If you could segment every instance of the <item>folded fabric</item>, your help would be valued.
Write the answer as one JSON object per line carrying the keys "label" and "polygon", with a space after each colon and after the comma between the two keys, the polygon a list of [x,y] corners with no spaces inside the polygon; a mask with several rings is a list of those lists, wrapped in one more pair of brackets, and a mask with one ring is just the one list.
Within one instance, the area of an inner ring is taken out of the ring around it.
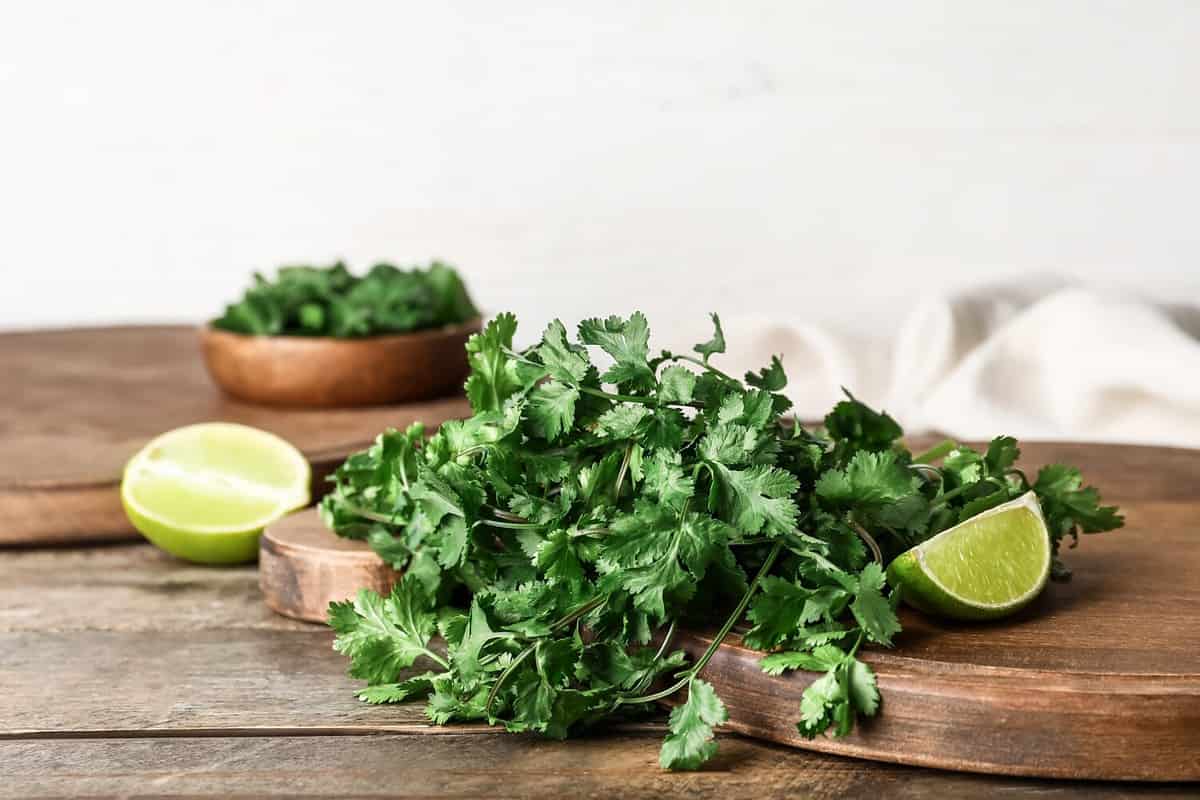
{"label": "folded fabric", "polygon": [[[927,299],[911,311],[894,337],[856,338],[814,325],[747,315],[722,317],[730,347],[720,363],[739,372],[766,364],[772,354],[781,354],[790,379],[787,391],[801,420],[818,420],[848,388],[863,400],[886,408],[911,432],[935,429],[956,437],[980,439],[1004,432],[1021,438],[1127,442],[1200,447],[1200,307],[1163,307],[1130,297],[1050,283],[1033,283],[1020,286],[994,287]],[[684,330],[674,329],[672,346],[686,346]],[[694,342],[707,339],[710,331],[696,326]]]}

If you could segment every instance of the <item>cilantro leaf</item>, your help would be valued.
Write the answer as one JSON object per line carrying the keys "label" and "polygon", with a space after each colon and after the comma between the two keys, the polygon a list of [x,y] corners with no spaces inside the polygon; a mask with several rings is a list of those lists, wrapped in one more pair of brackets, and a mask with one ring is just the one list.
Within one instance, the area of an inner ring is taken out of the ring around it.
{"label": "cilantro leaf", "polygon": [[[698,679],[709,655],[692,662],[649,643],[690,621],[711,619],[725,631],[748,621],[744,644],[767,651],[761,667],[771,675],[798,669],[818,673],[801,698],[798,729],[804,736],[846,735],[860,717],[878,713],[881,701],[874,674],[858,652],[895,642],[899,591],[888,592],[882,562],[963,519],[1033,489],[1039,496],[1055,546],[1066,536],[1116,527],[1122,520],[1071,467],[1052,465],[1039,472],[1033,486],[1016,466],[1020,449],[1011,437],[996,437],[983,454],[960,446],[935,466],[914,463],[895,421],[848,396],[826,416],[826,436],[785,421],[781,360],[739,382],[707,363],[726,344],[716,317],[714,341],[697,346],[703,361],[667,353],[649,360],[649,326],[642,314],[584,320],[574,342],[557,320],[529,350],[513,351],[516,319],[502,314],[469,343],[471,418],[446,422],[428,440],[422,427],[386,431],[365,451],[353,454],[333,475],[334,488],[321,503],[322,518],[341,535],[361,539],[406,575],[389,598],[367,593],[331,607],[330,621],[353,676],[367,680],[363,701],[381,703],[427,695],[426,715],[437,724],[474,719],[556,738],[623,711],[641,711],[664,693],[689,687],[689,698],[675,710],[660,759],[667,768],[694,769],[715,751],[713,729],[726,715],[711,686]],[[362,325],[362,305],[307,305],[298,312],[304,325]],[[413,677],[406,670],[421,657],[443,669]],[[590,360],[596,348],[613,363],[603,376]],[[435,629],[447,643],[445,658],[429,648]],[[253,307],[268,322],[275,309]]]}
{"label": "cilantro leaf", "polygon": [[487,411],[499,411],[510,396],[526,388],[525,383],[519,376],[516,362],[508,356],[506,351],[511,349],[517,326],[516,317],[510,313],[502,313],[488,323],[482,332],[471,336],[466,345],[467,357],[472,371],[464,387],[472,408],[476,413]]}
{"label": "cilantro leaf", "polygon": [[853,504],[872,505],[895,502],[911,495],[915,490],[918,480],[906,469],[897,463],[895,454],[889,451],[873,452],[863,450],[857,452],[844,470],[830,470],[824,473],[816,483],[816,494],[823,499],[841,505]]}
{"label": "cilantro leaf", "polygon": [[[1078,469],[1064,465],[1054,464],[1043,467],[1038,473],[1033,486],[1046,520],[1056,558],[1061,541],[1065,536],[1076,536],[1078,531],[1093,533],[1116,529],[1123,526],[1124,520],[1115,506],[1101,506],[1099,492],[1094,487],[1083,487],[1081,474]],[[1069,572],[1059,565],[1057,572],[1061,575],[1069,577]]]}
{"label": "cilantro leaf", "polygon": [[716,753],[717,744],[714,740],[713,728],[727,721],[729,714],[709,683],[699,679],[693,679],[688,686],[688,699],[684,704],[673,709],[668,724],[670,732],[663,744],[660,754],[660,765],[665,768],[689,770],[696,769]]}
{"label": "cilantro leaf", "polygon": [[798,510],[790,496],[797,491],[799,484],[793,476],[778,468],[765,465],[755,465],[744,470],[731,469],[720,463],[710,462],[714,477],[714,492],[710,497],[710,507],[714,500],[724,515],[724,519],[744,534],[751,535],[763,530],[773,534],[787,533],[794,529]]}
{"label": "cilantro leaf", "polygon": [[534,388],[530,394],[527,409],[528,418],[535,435],[552,442],[571,429],[574,423],[576,403],[580,395],[579,391],[573,387],[553,380]]}
{"label": "cilantro leaf", "polygon": [[685,474],[681,466],[678,454],[668,455],[666,451],[658,450],[645,462],[644,469],[645,491],[654,496],[663,504],[674,509],[682,509],[685,502],[691,499],[695,492],[695,484],[693,479]]}
{"label": "cilantro leaf", "polygon": [[1020,450],[1016,439],[1010,436],[1000,436],[993,439],[989,444],[984,460],[988,473],[993,476],[999,476],[1012,467],[1020,456]]}
{"label": "cilantro leaf", "polygon": [[726,343],[719,317],[715,312],[709,315],[714,325],[714,336],[708,341],[694,345],[694,351],[701,355],[706,365],[712,355],[725,353],[726,349]]}
{"label": "cilantro leaf", "polygon": [[877,412],[857,400],[848,391],[844,390],[848,400],[840,401],[825,418],[824,425],[830,437],[848,451],[860,449],[872,451],[881,451],[889,448],[904,434],[898,423],[884,412]]}
{"label": "cilantro leaf", "polygon": [[684,367],[677,365],[670,365],[663,370],[660,380],[660,387],[658,393],[659,400],[664,403],[675,403],[684,404],[689,403],[693,399],[696,383],[696,377],[694,373]]}
{"label": "cilantro leaf", "polygon": [[397,683],[382,683],[369,686],[361,690],[357,695],[360,700],[370,704],[398,703],[411,699],[426,697],[433,691],[433,679],[437,677],[436,673],[429,672]]}
{"label": "cilantro leaf", "polygon": [[788,651],[771,654],[762,659],[760,663],[764,672],[771,675],[779,675],[788,670],[827,671],[837,666],[846,658],[846,653],[839,648],[831,645],[822,645],[809,652],[799,651]]}
{"label": "cilantro leaf", "polygon": [[870,562],[859,575],[859,587],[850,609],[870,640],[890,647],[893,635],[901,630],[894,610],[886,598],[881,594],[886,580],[882,568],[877,562]]}
{"label": "cilantro leaf", "polygon": [[579,326],[579,339],[585,343],[599,346],[617,362],[601,377],[606,382],[616,384],[630,383],[640,387],[654,382],[654,375],[648,364],[649,343],[649,327],[645,316],[637,311],[627,321],[615,316],[604,319],[595,318],[582,321]]}
{"label": "cilantro leaf", "polygon": [[567,384],[577,384],[583,381],[590,366],[584,348],[568,343],[566,336],[566,330],[562,322],[556,319],[549,324],[543,335],[542,341],[536,352],[552,377]]}
{"label": "cilantro leaf", "polygon": [[760,369],[758,373],[747,372],[744,379],[747,384],[769,392],[779,392],[787,386],[787,378],[780,357],[772,356],[771,362],[767,367]]}
{"label": "cilantro leaf", "polygon": [[637,405],[620,405],[613,408],[601,416],[597,421],[597,432],[605,436],[615,439],[626,439],[633,438],[638,434],[643,422],[651,413],[645,406]]}
{"label": "cilantro leaf", "polygon": [[253,284],[239,301],[229,305],[221,316],[210,322],[214,328],[250,335],[290,335],[347,338],[389,333],[400,333],[464,322],[480,315],[471,300],[459,275],[452,267],[436,262],[424,269],[403,270],[387,264],[378,264],[362,277],[355,276],[340,262],[328,267],[296,266],[280,268],[273,282],[256,273]]}
{"label": "cilantro leaf", "polygon": [[435,626],[435,617],[429,609],[430,602],[417,580],[406,578],[398,582],[390,596],[385,598],[369,590],[361,589],[353,601],[333,602],[329,610],[329,624],[337,634],[333,649],[351,658],[350,675],[376,683],[392,682],[400,671],[410,666],[420,655],[430,655],[427,646]]}

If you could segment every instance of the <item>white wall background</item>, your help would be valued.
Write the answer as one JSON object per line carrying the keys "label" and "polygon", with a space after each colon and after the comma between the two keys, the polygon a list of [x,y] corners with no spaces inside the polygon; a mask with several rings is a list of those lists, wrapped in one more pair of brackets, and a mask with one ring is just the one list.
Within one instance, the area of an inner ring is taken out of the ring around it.
{"label": "white wall background", "polygon": [[552,315],[572,319],[642,307],[661,330],[713,310],[822,322],[879,336],[928,293],[1039,272],[1181,300],[1200,289],[1200,2],[553,2],[78,2],[4,3],[0,13],[0,327],[206,318],[239,293],[250,271],[290,262],[448,259],[462,268],[487,310],[516,309],[531,335]]}

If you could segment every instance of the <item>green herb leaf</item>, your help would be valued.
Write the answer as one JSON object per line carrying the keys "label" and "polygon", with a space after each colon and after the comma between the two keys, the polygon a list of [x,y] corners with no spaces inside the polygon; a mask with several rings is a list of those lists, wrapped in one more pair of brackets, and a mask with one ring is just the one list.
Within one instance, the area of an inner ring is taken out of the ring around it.
{"label": "green herb leaf", "polygon": [[281,335],[324,336],[341,338],[400,333],[464,322],[480,315],[471,301],[459,274],[452,268],[434,261],[427,269],[402,270],[387,264],[378,264],[362,277],[353,276],[341,262],[327,268],[301,266],[280,268],[274,282],[255,274],[254,284],[239,301],[228,306],[223,314],[211,323],[214,328],[250,335]]}
{"label": "green herb leaf", "polygon": [[688,684],[688,698],[686,702],[672,711],[668,725],[670,732],[663,744],[660,755],[660,765],[668,769],[693,770],[712,757],[717,751],[717,744],[714,740],[713,728],[727,721],[727,711],[710,684],[702,680],[694,679]]}
{"label": "green herb leaf", "polygon": [[[805,736],[848,734],[859,716],[878,713],[880,698],[874,675],[858,651],[896,642],[898,592],[888,593],[882,563],[961,520],[1032,489],[1038,493],[1056,546],[1066,536],[1120,526],[1121,519],[1070,466],[1045,467],[1032,486],[1017,467],[1018,444],[1008,436],[995,438],[984,455],[961,445],[938,466],[914,465],[895,421],[848,396],[826,418],[827,437],[783,420],[785,377],[780,359],[740,383],[707,363],[726,344],[716,316],[714,340],[698,346],[704,369],[693,373],[684,355],[649,359],[649,325],[639,313],[584,321],[574,342],[561,322],[552,322],[532,348],[513,350],[516,318],[502,313],[468,343],[470,419],[445,422],[429,439],[421,426],[385,431],[371,447],[346,459],[321,505],[322,518],[342,536],[362,539],[406,576],[388,598],[367,592],[329,609],[337,649],[350,657],[350,673],[369,682],[362,699],[380,704],[427,696],[426,716],[435,723],[480,720],[557,739],[612,715],[646,710],[652,701],[687,686],[690,696],[673,714],[660,761],[671,769],[694,769],[715,752],[713,728],[725,719],[724,706],[699,675],[707,656],[689,664],[682,653],[655,646],[680,626],[708,620],[724,632],[749,621],[743,643],[767,652],[761,666],[771,675],[797,669],[821,673],[801,698],[798,729]],[[362,305],[345,302],[301,312],[307,325],[360,326]],[[421,657],[443,669],[410,678],[407,671]],[[249,304],[240,313],[272,322],[274,308]],[[429,648],[435,629],[446,640],[446,657]],[[602,377],[592,357],[613,363]],[[313,280],[301,271],[291,281]]]}

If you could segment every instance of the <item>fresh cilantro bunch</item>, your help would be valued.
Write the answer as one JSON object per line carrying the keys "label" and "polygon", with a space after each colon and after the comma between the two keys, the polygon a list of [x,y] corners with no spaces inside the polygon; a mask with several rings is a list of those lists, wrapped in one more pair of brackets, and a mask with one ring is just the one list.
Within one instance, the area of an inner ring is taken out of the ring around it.
{"label": "fresh cilantro bunch", "polygon": [[478,316],[461,278],[453,268],[437,262],[424,269],[403,270],[388,264],[378,264],[362,277],[354,275],[340,262],[330,267],[292,266],[279,269],[275,280],[271,281],[256,273],[253,285],[238,302],[227,306],[224,314],[210,323],[216,328],[249,335],[289,335],[345,338],[405,332],[463,322]]}
{"label": "fresh cilantro bunch", "polygon": [[[688,700],[673,710],[660,759],[665,768],[696,768],[717,750],[712,731],[727,711],[700,671],[735,625],[745,624],[744,643],[767,652],[761,667],[772,675],[796,668],[824,673],[804,691],[797,728],[806,736],[848,733],[858,715],[874,715],[880,703],[874,673],[858,656],[863,645],[889,647],[898,631],[898,593],[887,587],[883,567],[891,557],[972,515],[1033,489],[1039,496],[1057,549],[1062,537],[1117,527],[1122,521],[1070,467],[1048,466],[1032,482],[1014,466],[1019,452],[1015,440],[1000,436],[982,453],[950,443],[915,457],[904,447],[896,421],[847,395],[815,433],[787,418],[786,377],[779,359],[739,381],[709,363],[726,345],[716,314],[713,337],[690,354],[650,353],[648,320],[638,312],[629,318],[586,319],[573,341],[560,321],[549,324],[538,345],[514,350],[515,317],[503,313],[469,341],[471,419],[447,422],[428,440],[420,425],[384,432],[371,448],[346,460],[320,510],[340,535],[364,539],[405,576],[388,598],[365,591],[329,611],[338,649],[351,658],[350,675],[369,682],[360,697],[375,704],[425,697],[432,721],[482,720],[558,738],[605,718],[648,711],[653,703],[686,688]],[[713,645],[692,664],[670,646],[678,624],[715,624]],[[435,668],[414,677],[398,677],[419,658]],[[591,359],[598,349],[606,355],[603,370]],[[431,646],[436,634],[446,643],[444,652]]]}

